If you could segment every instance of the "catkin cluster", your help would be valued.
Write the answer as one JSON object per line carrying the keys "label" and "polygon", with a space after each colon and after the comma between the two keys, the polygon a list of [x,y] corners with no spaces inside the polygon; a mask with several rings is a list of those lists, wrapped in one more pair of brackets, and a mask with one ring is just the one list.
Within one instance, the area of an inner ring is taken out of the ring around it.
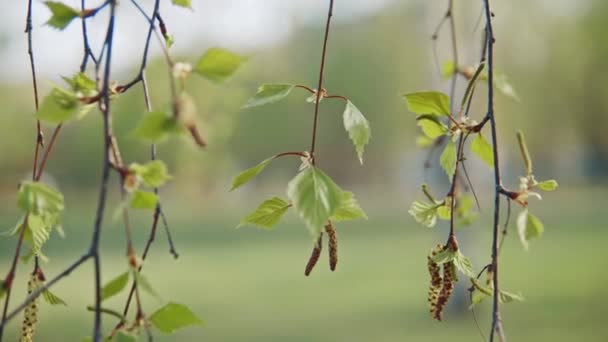
{"label": "catkin cluster", "polygon": [[[433,248],[427,258],[427,263],[429,274],[431,279],[428,294],[428,301],[430,305],[430,312],[432,317],[440,322],[443,317],[443,311],[453,292],[457,280],[455,266],[453,262],[446,262],[440,266],[432,259],[438,254],[444,251],[447,247],[443,245],[438,245],[434,248]],[[443,274],[441,274],[441,269],[443,266]]]}
{"label": "catkin cluster", "polygon": [[[30,303],[25,309],[24,319],[22,325],[21,339],[19,340],[22,342],[32,342],[35,332],[38,321],[38,298],[36,298],[30,302]],[[28,282],[28,295],[35,291],[40,285],[41,287],[43,281],[37,271],[32,273]]]}

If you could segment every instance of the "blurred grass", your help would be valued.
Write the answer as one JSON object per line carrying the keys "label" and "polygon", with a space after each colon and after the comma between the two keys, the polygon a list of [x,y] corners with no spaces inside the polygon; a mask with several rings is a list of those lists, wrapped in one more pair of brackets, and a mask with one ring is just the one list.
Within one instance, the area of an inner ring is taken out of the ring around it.
{"label": "blurred grass", "polygon": [[[444,239],[444,226],[433,232],[416,226],[402,208],[389,216],[372,207],[368,211],[371,221],[340,225],[340,262],[335,273],[329,272],[325,253],[310,278],[303,277],[303,269],[312,244],[305,230],[292,214],[276,232],[259,231],[253,228],[233,229],[238,220],[234,214],[244,215],[247,209],[221,208],[221,203],[212,208],[194,210],[167,201],[177,207],[169,212],[181,258],[174,260],[169,256],[164,234],[161,230],[144,271],[164,300],[188,304],[206,323],[206,328],[188,328],[170,336],[159,336],[158,341],[424,341],[483,341],[470,312],[465,309],[464,297],[454,298],[443,323],[432,322],[428,314],[426,299],[428,276],[426,272],[426,254],[431,247]],[[534,206],[546,225],[545,236],[532,244],[530,252],[524,252],[514,235],[509,236],[504,252],[500,271],[502,287],[513,292],[521,291],[526,298],[525,302],[505,305],[503,317],[509,341],[607,341],[608,331],[604,323],[608,300],[605,292],[607,259],[604,245],[608,238],[602,213],[602,203],[591,200],[605,194],[605,189],[565,189],[547,202]],[[53,291],[69,303],[68,308],[43,306],[37,341],[77,341],[90,334],[92,314],[83,309],[92,299],[92,266],[87,264],[57,286]],[[44,269],[48,276],[53,275],[81,253],[88,242],[91,209],[82,207],[80,217],[66,217],[67,240],[53,239],[45,249],[52,260]],[[106,226],[103,237],[104,247],[103,272],[105,281],[125,270],[121,230],[116,222]],[[465,254],[471,256],[478,270],[489,254],[489,223],[484,221],[472,230],[461,230],[460,238]],[[135,215],[138,247],[140,251],[146,232],[148,216]],[[486,335],[489,325],[489,303],[484,303],[476,312],[482,332]],[[13,244],[5,239],[0,242],[1,269],[7,269]],[[13,304],[23,297],[25,282],[22,267]],[[152,297],[145,297],[144,308],[149,314],[162,304]],[[15,336],[20,324],[19,320],[10,325],[8,341]],[[122,297],[108,301],[104,306],[120,309]],[[104,317],[104,325],[107,330],[115,323],[114,318]]]}

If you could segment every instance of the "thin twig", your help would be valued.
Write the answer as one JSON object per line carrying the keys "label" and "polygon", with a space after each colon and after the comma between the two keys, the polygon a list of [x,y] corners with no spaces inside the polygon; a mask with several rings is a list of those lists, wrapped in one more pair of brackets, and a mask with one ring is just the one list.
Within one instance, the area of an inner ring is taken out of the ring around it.
{"label": "thin twig", "polygon": [[331,18],[333,14],[333,7],[334,1],[330,0],[325,30],[322,50],[321,57],[321,63],[319,73],[319,79],[316,94],[316,99],[315,103],[314,116],[312,138],[311,144],[310,153],[312,157],[312,162],[314,166],[315,161],[315,157],[314,155],[316,142],[317,130],[319,108],[321,93],[323,82],[324,73],[326,56],[327,47]]}

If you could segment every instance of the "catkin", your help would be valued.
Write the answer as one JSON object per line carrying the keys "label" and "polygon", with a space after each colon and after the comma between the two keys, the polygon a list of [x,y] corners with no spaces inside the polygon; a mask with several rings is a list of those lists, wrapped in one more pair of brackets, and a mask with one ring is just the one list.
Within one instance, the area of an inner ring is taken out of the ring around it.
{"label": "catkin", "polygon": [[320,256],[322,249],[322,234],[321,234],[318,239],[313,249],[310,257],[306,265],[305,271],[305,275],[308,276],[311,272],[316,264]]}
{"label": "catkin", "polygon": [[455,267],[453,262],[448,262],[443,264],[443,279],[441,291],[437,300],[435,308],[433,312],[433,316],[436,320],[441,321],[443,317],[443,312],[454,290],[456,280]]}
{"label": "catkin", "polygon": [[[22,329],[20,342],[32,342],[35,332],[38,321],[38,297],[30,302],[28,306],[24,309],[24,319],[22,325]],[[34,272],[30,277],[28,284],[28,295],[34,291],[42,284],[42,280],[37,272]]]}
{"label": "catkin", "polygon": [[335,228],[331,222],[330,222],[325,226],[325,230],[329,238],[328,246],[329,248],[329,263],[331,271],[335,271],[338,261],[338,243],[337,232]]}
{"label": "catkin", "polygon": [[434,317],[435,315],[435,310],[437,306],[437,303],[442,287],[443,280],[440,273],[440,267],[437,263],[433,261],[433,257],[444,250],[444,245],[437,245],[430,253],[427,257],[427,264],[430,277],[431,278],[428,293],[428,303],[429,301],[431,315]]}

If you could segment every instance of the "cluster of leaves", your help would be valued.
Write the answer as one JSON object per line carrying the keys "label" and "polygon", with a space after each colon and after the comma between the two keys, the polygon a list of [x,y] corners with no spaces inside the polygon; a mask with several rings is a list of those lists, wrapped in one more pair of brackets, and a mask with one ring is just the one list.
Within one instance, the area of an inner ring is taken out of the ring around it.
{"label": "cluster of leaves", "polygon": [[[485,285],[476,278],[472,277],[470,278],[471,286],[468,290],[470,293],[470,298],[471,302],[470,309],[473,309],[475,305],[480,303],[487,298],[492,298],[494,294],[492,280],[492,272],[488,270],[489,271],[484,272],[486,277]],[[518,293],[514,293],[502,290],[499,290],[499,302],[504,304],[519,301],[517,302],[524,301],[524,297]]]}

